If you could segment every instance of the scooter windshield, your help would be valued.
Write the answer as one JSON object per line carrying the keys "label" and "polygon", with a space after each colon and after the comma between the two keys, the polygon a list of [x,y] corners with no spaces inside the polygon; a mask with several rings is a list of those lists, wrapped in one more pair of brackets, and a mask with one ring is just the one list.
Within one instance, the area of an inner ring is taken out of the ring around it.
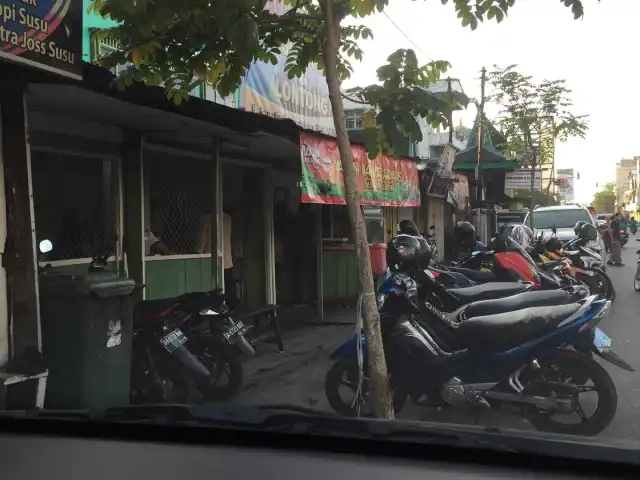
{"label": "scooter windshield", "polygon": [[533,259],[525,249],[517,242],[511,237],[507,237],[505,241],[506,246],[508,251],[516,251],[521,254],[536,271],[538,271],[537,266]]}

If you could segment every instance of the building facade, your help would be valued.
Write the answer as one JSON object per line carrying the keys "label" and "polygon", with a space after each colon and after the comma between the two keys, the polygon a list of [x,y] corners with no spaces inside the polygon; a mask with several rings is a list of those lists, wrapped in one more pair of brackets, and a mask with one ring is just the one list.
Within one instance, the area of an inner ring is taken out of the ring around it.
{"label": "building facade", "polygon": [[637,170],[640,157],[634,157],[630,159],[622,159],[616,164],[615,171],[615,182],[616,186],[615,190],[616,198],[616,204],[619,209],[623,208],[630,203],[635,203],[635,199],[630,197],[633,185],[632,179]]}

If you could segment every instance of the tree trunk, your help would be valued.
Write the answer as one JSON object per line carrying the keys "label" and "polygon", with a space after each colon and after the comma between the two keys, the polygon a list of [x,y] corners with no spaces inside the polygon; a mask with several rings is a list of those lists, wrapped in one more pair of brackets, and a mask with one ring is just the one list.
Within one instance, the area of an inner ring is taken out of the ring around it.
{"label": "tree trunk", "polygon": [[359,278],[359,291],[362,296],[362,313],[367,344],[368,372],[371,390],[370,395],[376,416],[380,418],[394,419],[394,412],[380,327],[380,318],[376,304],[370,254],[368,245],[366,228],[361,209],[357,180],[357,174],[352,155],[340,89],[340,82],[337,70],[338,49],[340,44],[340,19],[333,12],[332,0],[326,0],[322,3],[325,22],[325,42],[323,50],[326,77],[332,109],[337,141],[342,163],[346,200],[353,241],[355,245]]}
{"label": "tree trunk", "polygon": [[535,193],[535,168],[536,162],[533,157],[531,160],[531,167],[530,190],[530,197],[529,208],[530,212],[529,216],[530,222],[529,228],[533,229],[534,222],[533,217],[534,217],[535,197],[534,199]]}

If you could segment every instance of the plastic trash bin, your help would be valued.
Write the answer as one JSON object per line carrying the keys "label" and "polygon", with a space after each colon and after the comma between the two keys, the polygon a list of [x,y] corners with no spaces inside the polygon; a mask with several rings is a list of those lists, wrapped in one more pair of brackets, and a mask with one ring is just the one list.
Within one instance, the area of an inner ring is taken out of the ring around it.
{"label": "plastic trash bin", "polygon": [[45,407],[55,409],[78,409],[111,407],[129,403],[133,306],[132,296],[135,286],[134,280],[119,277],[110,272],[98,272],[83,276],[46,274],[39,277],[41,324],[43,355],[49,370],[45,399]]}

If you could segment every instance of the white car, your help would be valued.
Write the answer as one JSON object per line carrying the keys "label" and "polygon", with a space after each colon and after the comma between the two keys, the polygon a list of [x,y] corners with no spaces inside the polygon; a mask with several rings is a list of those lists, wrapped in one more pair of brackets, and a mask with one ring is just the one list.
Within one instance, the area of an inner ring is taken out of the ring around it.
{"label": "white car", "polygon": [[[597,221],[584,206],[576,205],[562,205],[560,206],[537,207],[533,212],[533,228],[536,238],[542,230],[544,238],[550,238],[552,234],[552,230],[555,225],[557,238],[563,243],[574,238],[575,238],[574,227],[577,222],[582,221],[588,222],[598,228]],[[599,232],[597,239],[591,243],[590,247],[595,249],[604,257],[606,251],[605,244]],[[523,223],[530,227],[530,217],[531,213],[528,213]]]}

